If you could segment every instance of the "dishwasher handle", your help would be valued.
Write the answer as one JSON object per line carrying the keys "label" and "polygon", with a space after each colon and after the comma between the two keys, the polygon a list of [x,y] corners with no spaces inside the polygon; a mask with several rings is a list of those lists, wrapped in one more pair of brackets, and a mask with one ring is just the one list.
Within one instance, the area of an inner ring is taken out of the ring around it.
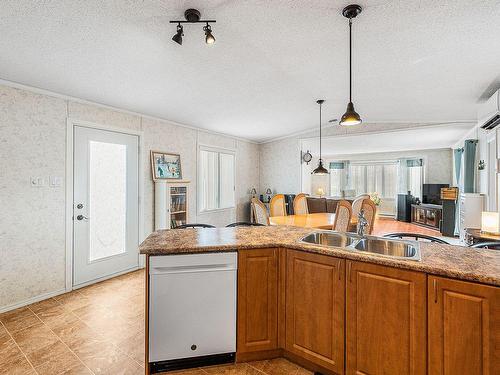
{"label": "dishwasher handle", "polygon": [[189,273],[210,272],[235,271],[237,270],[236,266],[232,264],[211,264],[207,265],[199,265],[177,266],[164,266],[152,267],[150,271],[150,275],[173,274]]}

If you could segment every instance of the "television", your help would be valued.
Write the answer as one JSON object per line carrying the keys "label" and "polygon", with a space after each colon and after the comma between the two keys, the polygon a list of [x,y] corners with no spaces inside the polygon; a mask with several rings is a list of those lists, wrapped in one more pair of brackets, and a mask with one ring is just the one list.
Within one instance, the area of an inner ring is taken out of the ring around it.
{"label": "television", "polygon": [[423,184],[422,191],[422,203],[426,204],[430,204],[441,205],[442,203],[441,197],[440,194],[441,188],[445,188],[449,187],[449,184]]}

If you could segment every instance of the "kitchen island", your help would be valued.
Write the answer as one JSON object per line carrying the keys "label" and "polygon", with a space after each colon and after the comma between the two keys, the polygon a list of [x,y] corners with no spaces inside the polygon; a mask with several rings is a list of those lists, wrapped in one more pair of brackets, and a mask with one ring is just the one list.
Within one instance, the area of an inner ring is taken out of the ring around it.
{"label": "kitchen island", "polygon": [[[283,356],[307,368],[325,374],[386,373],[390,374],[461,373],[499,373],[498,352],[500,345],[500,252],[432,243],[420,243],[421,258],[419,262],[373,255],[340,247],[327,247],[300,242],[312,229],[282,226],[200,229],[154,231],[141,245],[140,252],[146,255],[147,275],[147,312],[151,302],[149,298],[149,264],[154,257],[171,255],[238,252],[237,286],[236,361],[256,360]],[[149,314],[146,314],[146,373],[150,371],[148,350],[149,334]]]}

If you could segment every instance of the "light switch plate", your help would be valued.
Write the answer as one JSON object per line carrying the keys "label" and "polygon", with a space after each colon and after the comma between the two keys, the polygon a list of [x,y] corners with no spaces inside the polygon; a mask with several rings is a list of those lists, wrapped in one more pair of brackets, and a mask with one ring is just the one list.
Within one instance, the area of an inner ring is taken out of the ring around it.
{"label": "light switch plate", "polygon": [[49,183],[51,187],[61,187],[62,185],[62,177],[58,176],[50,176],[49,179]]}

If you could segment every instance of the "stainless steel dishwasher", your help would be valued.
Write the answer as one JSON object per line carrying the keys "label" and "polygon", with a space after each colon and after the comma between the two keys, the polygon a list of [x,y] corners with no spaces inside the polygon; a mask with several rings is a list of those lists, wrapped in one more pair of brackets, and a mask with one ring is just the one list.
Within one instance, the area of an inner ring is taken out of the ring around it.
{"label": "stainless steel dishwasher", "polygon": [[151,373],[213,364],[234,362],[236,346],[237,252],[232,252],[185,255],[150,256],[149,343],[149,360]]}

